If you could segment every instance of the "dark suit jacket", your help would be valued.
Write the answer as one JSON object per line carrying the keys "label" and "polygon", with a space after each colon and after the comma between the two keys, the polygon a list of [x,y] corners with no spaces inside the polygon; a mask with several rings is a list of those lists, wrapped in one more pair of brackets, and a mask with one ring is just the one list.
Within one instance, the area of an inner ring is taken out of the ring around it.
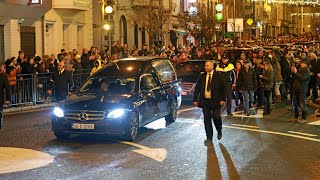
{"label": "dark suit jacket", "polygon": [[67,97],[69,90],[68,88],[72,88],[74,85],[73,81],[73,77],[72,72],[64,70],[62,74],[60,76],[58,71],[55,71],[52,77],[53,83],[54,81],[55,91],[55,95],[57,100],[62,100]]}
{"label": "dark suit jacket", "polygon": [[[225,89],[226,85],[225,79],[222,74],[218,72],[214,72],[212,76],[211,87],[211,99],[213,103],[213,107],[218,108],[220,108],[220,101],[225,101],[226,99],[226,93]],[[206,73],[201,73],[198,78],[195,88],[193,100],[193,102],[197,102],[199,103],[199,107],[202,108],[204,99],[205,98],[204,93],[205,93],[206,77],[207,73],[205,72]]]}
{"label": "dark suit jacket", "polygon": [[6,99],[9,100],[10,98],[10,88],[7,77],[4,73],[0,73],[0,105],[2,105],[4,101],[4,93],[6,93]]}

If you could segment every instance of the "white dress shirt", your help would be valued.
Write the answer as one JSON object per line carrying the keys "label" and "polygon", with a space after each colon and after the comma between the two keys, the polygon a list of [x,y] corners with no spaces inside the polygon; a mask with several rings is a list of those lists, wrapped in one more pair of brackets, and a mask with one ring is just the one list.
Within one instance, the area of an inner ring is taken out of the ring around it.
{"label": "white dress shirt", "polygon": [[212,82],[212,79],[213,71],[212,71],[208,73],[207,71],[206,79],[205,92],[204,96],[205,94],[205,98],[209,98],[210,100],[211,96],[211,91],[207,91],[207,86],[209,85],[210,86],[211,85],[211,81],[210,84],[209,83],[208,85],[209,74],[211,76],[211,80]]}

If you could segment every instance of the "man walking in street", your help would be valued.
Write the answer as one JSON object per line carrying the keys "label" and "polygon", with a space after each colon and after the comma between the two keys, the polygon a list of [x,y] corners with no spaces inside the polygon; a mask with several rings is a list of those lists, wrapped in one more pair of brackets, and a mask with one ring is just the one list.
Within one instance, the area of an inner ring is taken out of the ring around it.
{"label": "man walking in street", "polygon": [[[59,102],[64,99],[68,96],[68,88],[70,88],[70,89],[74,86],[72,72],[70,71],[65,70],[65,66],[63,61],[62,61],[58,63],[58,71],[54,72],[52,79],[51,79],[54,85],[55,89],[55,97],[57,102]],[[48,90],[48,94],[52,94],[52,90]]]}
{"label": "man walking in street", "polygon": [[205,64],[205,73],[201,73],[198,78],[195,88],[194,94],[193,101],[194,106],[202,108],[204,116],[204,122],[207,139],[206,138],[205,143],[208,143],[212,141],[213,131],[212,123],[212,119],[213,119],[216,129],[218,132],[218,139],[220,140],[222,137],[222,123],[220,111],[221,108],[225,103],[226,96],[225,91],[226,83],[225,79],[221,73],[214,71],[214,65],[213,61],[208,60]]}
{"label": "man walking in street", "polygon": [[[7,77],[5,73],[5,67],[3,63],[0,67],[0,129],[2,128],[3,120],[3,102],[4,104],[8,104],[11,102],[7,101],[10,99],[10,90],[8,81]],[[6,101],[4,101],[4,98],[6,98]],[[4,95],[5,92],[5,97]]]}

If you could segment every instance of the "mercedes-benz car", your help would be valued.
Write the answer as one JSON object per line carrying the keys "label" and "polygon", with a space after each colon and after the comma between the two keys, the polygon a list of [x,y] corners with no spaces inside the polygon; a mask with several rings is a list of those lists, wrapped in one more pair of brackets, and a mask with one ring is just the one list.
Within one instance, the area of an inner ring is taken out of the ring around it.
{"label": "mercedes-benz car", "polygon": [[175,70],[168,59],[152,57],[139,57],[135,58],[127,58],[111,63],[91,76],[72,94],[62,101],[54,108],[52,118],[52,130],[57,138],[65,138],[72,134],[90,134],[119,135],[123,136],[125,140],[133,141],[139,132],[139,128],[151,122],[163,117],[169,122],[173,122],[177,117],[177,111],[181,104],[181,91]]}

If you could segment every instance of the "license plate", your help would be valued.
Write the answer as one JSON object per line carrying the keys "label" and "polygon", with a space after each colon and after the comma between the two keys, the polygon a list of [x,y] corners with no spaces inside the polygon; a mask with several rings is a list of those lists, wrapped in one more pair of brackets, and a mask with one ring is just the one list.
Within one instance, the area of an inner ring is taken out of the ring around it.
{"label": "license plate", "polygon": [[187,92],[182,91],[181,94],[182,95],[187,95]]}
{"label": "license plate", "polygon": [[94,129],[94,124],[82,124],[74,123],[73,125],[72,123],[72,128],[75,129],[86,129],[90,130]]}

